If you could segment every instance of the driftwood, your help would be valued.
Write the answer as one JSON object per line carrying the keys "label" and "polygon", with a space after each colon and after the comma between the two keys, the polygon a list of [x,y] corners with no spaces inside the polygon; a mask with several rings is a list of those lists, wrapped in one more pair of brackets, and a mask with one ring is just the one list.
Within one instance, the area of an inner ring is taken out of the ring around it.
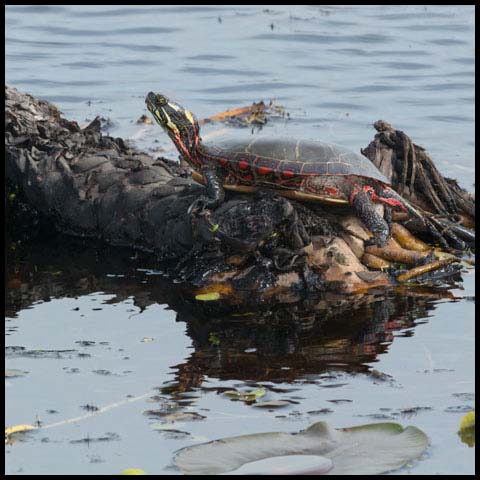
{"label": "driftwood", "polygon": [[442,246],[447,248],[451,246],[460,249],[465,249],[469,243],[475,243],[475,235],[473,229],[475,225],[475,197],[461,188],[455,180],[443,177],[424,148],[417,145],[402,131],[394,129],[389,123],[379,119],[373,126],[378,131],[374,139],[366,148],[361,150],[362,154],[368,157],[391,182],[393,188],[405,198],[422,210],[428,223],[419,222],[419,219],[411,218],[409,228],[415,232],[425,232],[428,227]]}
{"label": "driftwood", "polygon": [[[381,271],[371,271],[362,261],[371,248],[363,249],[363,241],[370,235],[348,208],[336,210],[296,203],[268,192],[255,195],[228,194],[223,205],[206,217],[193,217],[187,213],[188,207],[204,188],[185,176],[177,163],[140,152],[121,139],[101,134],[101,121],[96,119],[84,128],[63,118],[57,107],[6,86],[6,196],[7,226],[11,233],[29,236],[39,227],[44,232],[50,229],[76,236],[99,239],[109,244],[133,247],[155,253],[172,275],[199,286],[198,295],[216,292],[234,299],[236,292],[258,292],[264,298],[293,290],[352,292],[365,290],[375,286],[392,286],[392,277]],[[382,251],[369,253],[388,262],[404,261],[406,251],[393,238],[388,245],[389,257]],[[433,260],[429,251],[413,252],[412,265]],[[399,256],[391,255],[391,251],[400,251]]]}
{"label": "driftwood", "polygon": [[403,132],[395,129],[387,122],[380,120],[373,124],[377,132],[374,139],[361,153],[367,156],[391,181],[393,188],[405,198],[428,212],[448,216],[461,216],[463,223],[467,226],[473,226],[475,218],[475,198],[465,190],[461,188],[455,180],[443,177],[424,148],[413,143],[411,139]]}

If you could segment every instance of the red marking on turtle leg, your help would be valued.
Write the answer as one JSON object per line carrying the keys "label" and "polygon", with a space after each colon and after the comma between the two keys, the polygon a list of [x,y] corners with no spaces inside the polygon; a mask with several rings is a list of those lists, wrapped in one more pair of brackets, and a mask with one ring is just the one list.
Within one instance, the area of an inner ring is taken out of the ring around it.
{"label": "red marking on turtle leg", "polygon": [[[388,205],[392,207],[396,207],[405,212],[409,212],[408,211],[404,204],[400,200],[393,198],[384,197],[376,195],[375,191],[373,191],[372,197],[372,201],[380,202]],[[364,191],[366,187],[364,187]]]}
{"label": "red marking on turtle leg", "polygon": [[[362,191],[370,195],[371,200],[379,203],[383,203],[392,207],[396,207],[406,212],[408,211],[403,203],[398,199],[379,196],[376,193],[373,187],[367,185],[362,187]],[[354,185],[354,190],[350,198],[350,204],[354,199],[359,191],[358,186]]]}
{"label": "red marking on turtle leg", "polygon": [[405,207],[403,203],[398,200],[391,198],[384,198],[376,196],[375,197],[374,199],[372,196],[372,200],[374,200],[378,202],[381,202],[393,207],[397,207],[403,211],[408,212],[407,208]]}

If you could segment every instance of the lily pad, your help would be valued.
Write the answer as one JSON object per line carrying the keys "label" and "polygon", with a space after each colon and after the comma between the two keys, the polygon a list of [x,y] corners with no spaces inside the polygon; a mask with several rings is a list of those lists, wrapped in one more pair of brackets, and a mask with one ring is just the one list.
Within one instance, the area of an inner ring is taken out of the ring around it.
{"label": "lily pad", "polygon": [[459,430],[460,432],[470,428],[474,428],[475,426],[475,411],[471,411],[462,417],[460,424]]}
{"label": "lily pad", "polygon": [[[378,423],[340,429],[331,429],[326,422],[318,422],[303,431],[297,433],[269,432],[225,438],[183,449],[178,452],[174,461],[184,474],[223,474],[239,469],[244,465],[273,457],[296,456],[319,456],[331,460],[333,468],[325,474],[346,475],[367,475],[380,474],[397,469],[421,455],[428,446],[428,437],[418,428],[411,426],[405,428],[396,423]],[[298,474],[305,469],[297,463],[295,472],[289,474]],[[252,466],[264,467],[263,463]],[[273,473],[273,469],[262,474]]]}
{"label": "lily pad", "polygon": [[248,402],[252,402],[266,395],[266,389],[262,387],[251,391],[246,392],[242,392],[234,390],[225,391],[224,394],[228,396],[234,400],[239,400]]}
{"label": "lily pad", "polygon": [[333,468],[333,464],[331,460],[325,457],[314,455],[287,455],[285,456],[270,457],[265,459],[252,462],[243,465],[239,468],[228,473],[230,475],[318,475],[325,474]]}
{"label": "lily pad", "polygon": [[475,412],[471,411],[464,416],[461,420],[459,429],[458,434],[460,437],[461,441],[471,447],[475,446]]}

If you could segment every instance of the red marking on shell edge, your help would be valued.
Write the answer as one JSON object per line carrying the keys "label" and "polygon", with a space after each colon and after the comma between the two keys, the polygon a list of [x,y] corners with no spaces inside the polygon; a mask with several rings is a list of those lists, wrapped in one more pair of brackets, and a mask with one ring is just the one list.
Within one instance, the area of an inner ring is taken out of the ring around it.
{"label": "red marking on shell edge", "polygon": [[242,169],[247,169],[249,166],[248,162],[244,161],[240,161],[242,162],[239,162],[239,167]]}
{"label": "red marking on shell edge", "polygon": [[282,172],[283,176],[287,178],[291,178],[295,175],[294,172],[287,170],[286,170]]}
{"label": "red marking on shell edge", "polygon": [[324,190],[328,193],[332,195],[338,195],[339,192],[338,189],[331,187],[326,186],[325,188],[324,186]]}
{"label": "red marking on shell edge", "polygon": [[353,202],[359,191],[358,188],[358,187],[355,183],[353,191],[349,199],[350,204],[353,204]]}
{"label": "red marking on shell edge", "polygon": [[228,162],[228,160],[224,158],[220,158],[219,161],[219,162],[221,166],[225,166]]}
{"label": "red marking on shell edge", "polygon": [[259,167],[258,170],[259,174],[264,175],[265,175],[271,172],[272,170],[272,168],[266,167]]}

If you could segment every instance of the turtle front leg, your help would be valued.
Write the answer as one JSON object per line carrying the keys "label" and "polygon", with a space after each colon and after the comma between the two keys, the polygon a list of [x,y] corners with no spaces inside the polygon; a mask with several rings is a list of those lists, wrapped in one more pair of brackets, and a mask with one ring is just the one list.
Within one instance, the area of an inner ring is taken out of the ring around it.
{"label": "turtle front leg", "polygon": [[207,196],[202,195],[195,200],[190,206],[187,212],[189,214],[197,214],[201,213],[206,209],[213,209],[220,205],[224,200],[225,192],[224,194],[223,183],[215,168],[209,165],[204,165],[202,168],[202,174],[206,184]]}
{"label": "turtle front leg", "polygon": [[356,184],[354,190],[350,198],[350,202],[355,212],[369,230],[373,235],[373,239],[370,239],[364,242],[365,246],[374,244],[380,247],[386,246],[390,234],[390,230],[387,222],[376,211],[371,201],[371,190],[367,189],[359,190]]}

